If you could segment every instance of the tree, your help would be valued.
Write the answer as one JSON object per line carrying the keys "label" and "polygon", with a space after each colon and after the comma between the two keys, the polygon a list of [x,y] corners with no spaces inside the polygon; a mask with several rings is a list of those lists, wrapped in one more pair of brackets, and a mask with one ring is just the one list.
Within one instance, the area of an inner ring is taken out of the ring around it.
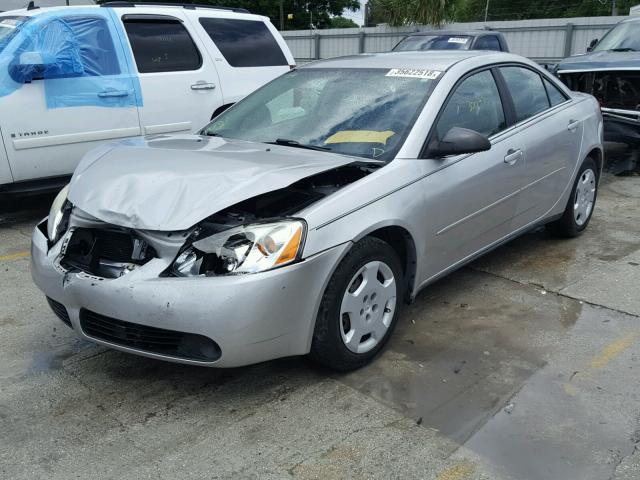
{"label": "tree", "polygon": [[454,2],[450,0],[369,0],[369,18],[367,24],[387,23],[393,26],[398,26],[412,24],[429,24],[438,26],[451,18],[454,10]]}
{"label": "tree", "polygon": [[341,16],[332,17],[330,23],[330,28],[357,28],[360,26],[352,20],[348,18]]}
{"label": "tree", "polygon": [[[489,0],[489,6],[487,14],[487,20],[514,20],[544,18],[560,18],[590,16],[607,16],[612,14],[612,0]],[[480,21],[484,19],[487,0],[455,0],[453,20],[460,22]],[[629,13],[629,7],[637,3],[637,0],[616,0],[619,14],[623,15]]]}
{"label": "tree", "polygon": [[[331,28],[332,17],[341,16],[344,10],[357,11],[360,7],[359,0],[282,0],[283,6],[285,29],[308,29],[312,20],[314,28]],[[183,3],[209,4],[219,6],[244,8],[253,13],[268,16],[273,24],[280,29],[280,0],[182,0]],[[164,0],[135,0],[139,3],[149,2],[162,4]],[[177,0],[167,0],[163,3],[172,3]],[[110,0],[98,0],[99,4]],[[293,14],[293,19],[288,19],[289,14]]]}

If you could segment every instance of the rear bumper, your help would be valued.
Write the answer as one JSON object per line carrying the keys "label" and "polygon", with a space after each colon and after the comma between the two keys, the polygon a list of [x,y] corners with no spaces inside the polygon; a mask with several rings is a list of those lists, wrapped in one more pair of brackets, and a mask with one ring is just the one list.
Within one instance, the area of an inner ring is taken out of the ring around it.
{"label": "rear bumper", "polygon": [[[47,296],[65,307],[72,327],[79,336],[87,340],[121,350],[149,357],[184,363],[220,367],[235,367],[281,357],[308,353],[317,310],[328,279],[350,244],[339,245],[296,264],[263,273],[220,277],[162,278],[157,275],[167,267],[164,259],[153,259],[143,266],[118,279],[101,279],[81,273],[66,272],[57,263],[61,241],[48,252],[45,235],[36,227],[33,233],[31,263],[32,276],[36,284]],[[213,362],[188,359],[146,351],[92,337],[83,330],[80,320],[81,309],[103,316],[138,325],[205,336],[219,345],[221,356]]]}

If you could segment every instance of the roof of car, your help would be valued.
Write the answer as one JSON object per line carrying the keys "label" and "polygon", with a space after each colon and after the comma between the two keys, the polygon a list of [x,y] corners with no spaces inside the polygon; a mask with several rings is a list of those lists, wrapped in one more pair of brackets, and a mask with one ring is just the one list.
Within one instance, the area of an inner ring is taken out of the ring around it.
{"label": "roof of car", "polygon": [[259,17],[259,16],[243,9],[239,10],[231,8],[205,5],[146,3],[139,3],[123,1],[119,3],[114,1],[111,5],[106,2],[102,5],[90,4],[76,4],[69,6],[64,5],[50,6],[38,6],[39,1],[35,0],[37,8],[29,10],[25,8],[7,11],[0,11],[1,16],[10,15],[33,16],[47,12],[63,12],[70,9],[76,11],[80,9],[131,8],[150,10],[161,10],[178,11],[187,9],[190,10],[195,9],[208,12],[215,12],[220,14],[245,15],[253,17]]}
{"label": "roof of car", "polygon": [[502,33],[492,30],[432,30],[430,31],[422,31],[409,33],[408,36],[427,36],[442,35],[447,36],[447,35],[470,36],[478,36],[491,34],[494,35]]}
{"label": "roof of car", "polygon": [[418,68],[442,71],[446,71],[453,65],[466,59],[485,56],[499,57],[502,61],[512,61],[517,58],[515,55],[493,51],[467,50],[448,50],[434,51],[411,51],[364,54],[326,59],[317,61],[303,65],[301,68],[384,68]]}

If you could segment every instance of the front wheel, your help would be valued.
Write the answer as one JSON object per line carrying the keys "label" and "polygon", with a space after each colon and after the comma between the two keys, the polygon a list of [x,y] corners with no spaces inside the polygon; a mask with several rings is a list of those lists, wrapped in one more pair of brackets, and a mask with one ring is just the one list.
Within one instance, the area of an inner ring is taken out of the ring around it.
{"label": "front wheel", "polygon": [[310,354],[311,358],[317,362],[336,370],[345,371],[352,370],[364,366],[381,350],[393,331],[401,306],[404,293],[404,285],[402,267],[397,254],[389,244],[377,238],[367,237],[355,244],[334,273],[325,291],[317,317]]}
{"label": "front wheel", "polygon": [[598,170],[596,164],[592,158],[586,158],[582,165],[575,180],[572,192],[562,217],[556,221],[552,222],[547,225],[548,230],[554,235],[562,237],[575,237],[581,234],[586,228],[592,216],[596,201],[598,184]]}

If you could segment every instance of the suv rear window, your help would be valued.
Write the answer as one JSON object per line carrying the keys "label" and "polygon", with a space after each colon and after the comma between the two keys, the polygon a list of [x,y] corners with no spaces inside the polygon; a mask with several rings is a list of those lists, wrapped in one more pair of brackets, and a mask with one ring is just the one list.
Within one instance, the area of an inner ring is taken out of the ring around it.
{"label": "suv rear window", "polygon": [[236,67],[254,67],[287,65],[288,63],[280,47],[268,28],[262,21],[242,20],[218,18],[200,18],[200,23],[231,66]]}
{"label": "suv rear window", "polygon": [[139,73],[182,71],[198,70],[202,64],[202,57],[188,32],[179,20],[165,19],[160,20],[152,19],[125,19],[123,21],[134,55]]}

